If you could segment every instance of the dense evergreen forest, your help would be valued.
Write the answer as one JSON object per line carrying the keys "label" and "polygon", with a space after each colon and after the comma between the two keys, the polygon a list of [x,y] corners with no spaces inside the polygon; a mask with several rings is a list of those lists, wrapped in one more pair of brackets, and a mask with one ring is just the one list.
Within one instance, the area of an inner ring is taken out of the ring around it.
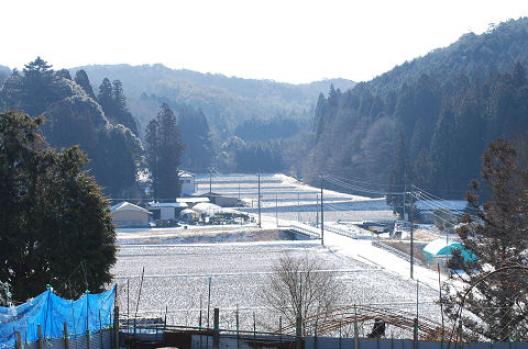
{"label": "dense evergreen forest", "polygon": [[332,87],[327,96],[320,95],[315,112],[314,138],[310,147],[310,155],[305,158],[302,166],[305,177],[313,181],[320,173],[355,179],[359,190],[366,188],[376,191],[401,191],[415,185],[443,197],[462,198],[470,180],[478,177],[482,154],[489,142],[499,137],[515,140],[524,138],[528,129],[528,88],[525,69],[528,63],[528,19],[524,18],[491,27],[482,35],[466,34],[449,47],[433,51],[425,56],[403,64],[369,82],[361,83],[344,92]]}
{"label": "dense evergreen forest", "polygon": [[18,110],[23,111],[34,117],[40,115],[44,117],[43,133],[47,141],[55,147],[64,148],[77,144],[87,153],[89,160],[87,167],[103,188],[106,194],[118,197],[125,194],[130,195],[137,191],[136,172],[142,165],[143,149],[141,141],[135,134],[135,123],[127,108],[126,101],[120,82],[116,80],[111,83],[107,80],[102,83],[97,98],[85,73],[79,70],[73,78],[67,70],[53,70],[51,65],[39,57],[25,66],[22,72],[15,70],[4,79],[0,92],[0,110]]}
{"label": "dense evergreen forest", "polygon": [[[56,70],[42,58],[38,58],[19,71],[0,66],[0,111],[15,110],[23,111],[34,117],[43,114],[45,121],[42,129],[47,141],[54,147],[63,148],[77,144],[87,153],[89,161],[86,166],[95,177],[107,195],[113,198],[139,198],[143,196],[142,185],[139,181],[147,169],[152,175],[152,158],[144,148],[145,141],[151,150],[154,140],[145,140],[147,125],[151,125],[151,121],[159,117],[159,111],[161,106],[173,114],[181,148],[181,159],[175,160],[180,168],[198,172],[205,172],[212,168],[219,171],[255,172],[260,171],[281,171],[287,168],[286,154],[293,155],[298,136],[309,123],[310,114],[298,106],[282,116],[262,116],[249,118],[250,112],[243,115],[236,115],[237,123],[229,133],[216,132],[218,127],[210,127],[208,118],[197,103],[198,107],[187,103],[185,98],[166,97],[142,92],[134,102],[137,108],[132,112],[130,99],[124,83],[118,77],[94,79],[83,69],[69,71],[65,69]],[[250,95],[265,94],[263,90],[277,90],[283,99],[289,92],[295,104],[311,100],[303,94],[316,94],[312,88],[326,89],[327,85],[323,82],[296,88],[292,85],[204,75],[206,83],[210,79],[219,80],[228,85],[224,86],[251,99]],[[212,97],[213,103],[218,102],[228,109],[236,104],[232,99],[217,101]],[[342,80],[343,86],[351,86],[346,80]],[[254,91],[245,90],[253,85]],[[99,86],[91,84],[99,80]],[[259,103],[257,98],[251,103]],[[136,91],[133,84],[131,90]],[[136,113],[143,117],[137,118]],[[283,149],[290,149],[289,153]]]}
{"label": "dense evergreen forest", "polygon": [[347,89],[353,86],[354,82],[344,79],[332,79],[297,85],[266,80],[246,79],[215,74],[206,74],[188,70],[170,69],[160,64],[139,66],[121,65],[94,65],[71,69],[75,71],[81,69],[85,70],[92,80],[99,81],[106,77],[122,81],[127,93],[131,110],[143,130],[152,117],[158,111],[159,103],[154,107],[149,103],[152,98],[161,100],[169,105],[184,104],[200,110],[206,115],[213,132],[223,138],[231,136],[238,125],[245,121],[255,119],[265,120],[278,117],[310,120],[319,93],[327,91],[331,83],[342,89]]}
{"label": "dense evergreen forest", "polygon": [[[344,89],[354,86],[354,82],[344,79],[332,79],[297,85],[266,80],[245,79],[217,74],[205,74],[188,70],[174,70],[157,64],[140,66],[118,65],[95,65],[72,69],[72,73],[78,70],[86,71],[92,80],[98,81],[107,78],[122,81],[128,98],[127,102],[138,126],[139,137],[143,137],[147,125],[163,104],[167,104],[177,114],[184,147],[182,163],[183,168],[197,172],[206,172],[210,169],[223,172],[290,171],[297,149],[302,149],[311,127],[314,109],[318,94],[328,90],[331,84]],[[252,159],[257,154],[263,155]]]}
{"label": "dense evergreen forest", "polygon": [[[83,69],[55,70],[40,57],[19,71],[0,66],[0,112],[16,108],[33,116],[42,114],[46,119],[42,130],[48,142],[56,148],[79,144],[89,157],[88,167],[106,193],[114,197],[139,196],[138,174],[149,167],[143,146],[147,125],[156,118],[162,105],[173,113],[181,143],[181,168],[201,173],[211,169],[226,172],[286,171],[313,180],[323,173],[355,180],[358,192],[367,187],[371,192],[401,191],[415,185],[443,197],[461,198],[470,180],[479,176],[480,156],[489,142],[499,137],[521,141],[528,131],[528,87],[525,69],[528,63],[528,19],[524,18],[494,26],[482,35],[466,34],[453,44],[401,65],[370,81],[357,84],[341,79],[294,85],[265,80],[244,79],[172,69],[159,65],[132,67],[127,65],[107,66],[90,66]],[[330,88],[326,96],[318,92]]]}

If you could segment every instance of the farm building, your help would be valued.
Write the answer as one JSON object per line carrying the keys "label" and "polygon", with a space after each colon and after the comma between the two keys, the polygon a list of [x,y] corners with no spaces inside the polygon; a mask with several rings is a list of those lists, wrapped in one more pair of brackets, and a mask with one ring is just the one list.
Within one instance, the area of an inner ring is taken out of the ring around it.
{"label": "farm building", "polygon": [[176,202],[180,203],[184,203],[186,204],[191,208],[197,204],[202,203],[209,203],[210,201],[208,197],[201,197],[193,196],[191,197],[184,197],[178,198],[177,197]]}
{"label": "farm building", "polygon": [[193,195],[196,191],[196,186],[195,179],[194,175],[188,172],[184,171],[179,171],[178,175],[181,187],[181,194],[185,196],[189,196]]}
{"label": "farm building", "polygon": [[459,250],[464,262],[471,262],[476,261],[477,258],[473,252],[469,250],[459,241],[442,238],[432,241],[424,247],[422,251],[429,264],[438,259],[446,260],[452,257],[455,250]]}
{"label": "farm building", "polygon": [[195,196],[204,197],[208,198],[210,202],[219,206],[224,207],[237,207],[244,206],[244,205],[243,201],[235,197],[228,197],[218,193],[212,192],[207,192],[203,193],[195,194]]}
{"label": "farm building", "polygon": [[221,212],[222,211],[222,207],[218,206],[218,205],[206,202],[202,202],[204,203],[199,203],[193,206],[193,210],[197,212],[201,215],[210,216],[212,216]]}
{"label": "farm building", "polygon": [[111,206],[111,212],[112,222],[115,226],[120,227],[141,227],[148,226],[151,214],[147,209],[141,207],[131,203],[125,201],[118,204]]}
{"label": "farm building", "polygon": [[147,209],[152,213],[154,221],[155,220],[170,221],[174,221],[178,219],[180,211],[181,211],[189,206],[186,203],[176,202],[161,203],[155,202],[149,202]]}

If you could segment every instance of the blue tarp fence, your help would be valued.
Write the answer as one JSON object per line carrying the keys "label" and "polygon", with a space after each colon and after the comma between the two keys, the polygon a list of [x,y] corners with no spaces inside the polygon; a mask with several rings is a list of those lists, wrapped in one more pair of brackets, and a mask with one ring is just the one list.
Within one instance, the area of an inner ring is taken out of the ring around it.
{"label": "blue tarp fence", "polygon": [[16,344],[15,332],[19,332],[23,343],[31,343],[38,341],[38,326],[40,324],[43,338],[49,339],[64,338],[64,322],[68,327],[68,336],[86,335],[87,331],[95,332],[112,326],[114,301],[117,288],[113,287],[112,289],[98,294],[86,294],[76,300],[66,300],[55,294],[52,290],[48,290],[22,304],[15,307],[0,307],[0,348],[14,348]]}

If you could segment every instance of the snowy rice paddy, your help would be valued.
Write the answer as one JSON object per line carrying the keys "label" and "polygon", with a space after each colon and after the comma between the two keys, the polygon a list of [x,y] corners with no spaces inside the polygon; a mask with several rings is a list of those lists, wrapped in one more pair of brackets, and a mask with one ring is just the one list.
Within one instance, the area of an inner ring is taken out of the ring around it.
{"label": "snowy rice paddy", "polygon": [[[135,313],[142,270],[144,266],[145,274],[138,314],[164,317],[167,310],[167,323],[197,327],[201,307],[205,326],[207,309],[208,279],[211,278],[211,314],[214,307],[220,308],[221,328],[234,328],[235,310],[239,308],[241,327],[247,330],[252,329],[253,311],[257,320],[257,330],[263,330],[278,326],[278,315],[264,303],[260,296],[274,264],[285,253],[301,256],[308,254],[326,261],[339,276],[345,287],[343,306],[355,304],[369,304],[394,311],[415,312],[416,283],[405,278],[399,273],[387,270],[381,261],[371,260],[381,257],[375,254],[369,257],[366,249],[362,258],[341,252],[339,239],[336,246],[322,247],[319,240],[295,240],[291,234],[269,235],[270,228],[265,226],[268,236],[261,239],[259,230],[254,227],[223,226],[214,228],[131,230],[118,232],[119,251],[118,259],[113,271],[120,288],[119,294],[122,313]],[[437,291],[429,285],[420,285],[420,314],[434,319],[438,317],[438,308],[433,303],[438,297]],[[338,193],[328,195],[336,204],[342,202],[350,205],[364,203],[367,212],[371,210],[381,217],[391,217],[386,209],[373,209],[368,205],[369,199]],[[227,193],[233,188],[246,182],[248,194],[257,182],[237,176],[213,182],[213,191]],[[270,176],[268,185],[276,192],[280,186],[294,186],[283,192],[283,209],[291,208],[290,192],[300,190],[297,184],[273,181],[277,176]],[[348,244],[370,244],[370,242],[346,238]],[[296,211],[283,211],[282,214],[295,217]],[[207,178],[199,183],[200,189],[209,184]],[[273,203],[263,207],[274,207],[276,198],[273,193]],[[313,194],[313,188],[304,187],[304,191]],[[230,231],[238,237],[230,238]]]}

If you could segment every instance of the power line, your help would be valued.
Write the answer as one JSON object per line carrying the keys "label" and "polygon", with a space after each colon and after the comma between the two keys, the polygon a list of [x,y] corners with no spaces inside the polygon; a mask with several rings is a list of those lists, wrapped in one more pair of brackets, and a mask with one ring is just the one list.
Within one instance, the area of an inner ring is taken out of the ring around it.
{"label": "power line", "polygon": [[380,191],[375,189],[367,188],[358,185],[354,185],[345,182],[333,177],[324,177],[326,178],[324,179],[333,184],[341,187],[346,189],[367,193],[386,196],[387,195],[403,195],[403,192],[394,192]]}

